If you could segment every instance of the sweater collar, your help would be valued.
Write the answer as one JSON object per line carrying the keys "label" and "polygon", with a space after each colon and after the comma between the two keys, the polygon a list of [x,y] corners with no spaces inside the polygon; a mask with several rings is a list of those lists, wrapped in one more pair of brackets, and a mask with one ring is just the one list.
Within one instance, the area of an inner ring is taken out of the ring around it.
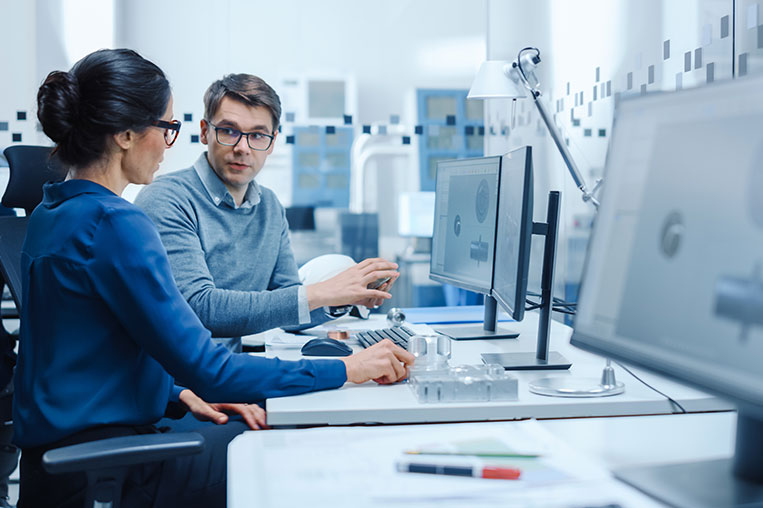
{"label": "sweater collar", "polygon": [[234,199],[222,181],[214,171],[208,161],[207,156],[207,152],[203,152],[193,166],[210,198],[217,207],[225,204],[232,208],[250,208],[260,203],[261,191],[256,181],[252,180],[249,185],[241,205],[237,207]]}

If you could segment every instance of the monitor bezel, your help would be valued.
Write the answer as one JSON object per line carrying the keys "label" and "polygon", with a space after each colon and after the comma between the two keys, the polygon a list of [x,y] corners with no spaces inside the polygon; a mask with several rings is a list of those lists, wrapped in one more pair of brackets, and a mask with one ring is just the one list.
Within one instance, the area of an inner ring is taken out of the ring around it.
{"label": "monitor bezel", "polygon": [[498,207],[496,211],[500,212],[501,198],[501,191],[505,182],[506,163],[503,161],[508,158],[513,159],[517,153],[524,151],[525,162],[524,167],[523,190],[523,198],[520,229],[519,252],[516,277],[515,302],[514,309],[509,303],[495,288],[496,254],[497,250],[500,213],[497,213],[496,228],[496,239],[494,253],[493,280],[490,294],[515,321],[523,321],[529,276],[529,266],[531,255],[533,220],[533,194],[534,190],[532,156],[532,146],[524,146],[508,152],[502,156],[501,169],[499,179]]}

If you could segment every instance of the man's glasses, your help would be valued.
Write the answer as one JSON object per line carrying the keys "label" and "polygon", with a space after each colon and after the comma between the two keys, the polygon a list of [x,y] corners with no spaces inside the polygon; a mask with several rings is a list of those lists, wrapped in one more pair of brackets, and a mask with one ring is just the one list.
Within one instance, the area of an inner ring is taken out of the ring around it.
{"label": "man's glasses", "polygon": [[179,134],[182,123],[178,120],[173,120],[169,122],[160,120],[155,120],[157,121],[152,122],[152,126],[164,129],[164,137],[167,147],[170,147],[174,144]]}
{"label": "man's glasses", "polygon": [[246,136],[248,146],[253,150],[260,151],[264,151],[269,149],[275,136],[259,132],[245,132],[229,127],[220,127],[207,120],[207,123],[215,129],[215,135],[218,143],[225,146],[234,146],[238,144],[242,136]]}

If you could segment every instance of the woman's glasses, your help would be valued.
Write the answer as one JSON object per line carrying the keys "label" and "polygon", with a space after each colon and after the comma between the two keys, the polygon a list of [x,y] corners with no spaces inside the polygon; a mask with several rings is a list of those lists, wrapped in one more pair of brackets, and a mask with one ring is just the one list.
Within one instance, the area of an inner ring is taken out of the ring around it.
{"label": "woman's glasses", "polygon": [[157,121],[152,122],[152,126],[153,126],[165,129],[164,132],[164,137],[167,147],[170,147],[174,144],[179,134],[182,123],[178,120],[173,120],[169,122],[160,120],[155,120]]}

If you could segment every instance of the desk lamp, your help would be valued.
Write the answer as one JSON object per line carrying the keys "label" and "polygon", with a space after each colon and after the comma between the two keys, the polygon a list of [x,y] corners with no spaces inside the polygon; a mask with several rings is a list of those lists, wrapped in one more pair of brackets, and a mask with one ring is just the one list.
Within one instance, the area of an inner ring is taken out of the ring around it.
{"label": "desk lamp", "polygon": [[527,97],[527,92],[531,95],[538,110],[577,187],[581,190],[583,201],[590,202],[598,209],[599,203],[594,194],[598,184],[593,191],[589,191],[570,153],[559,132],[540,98],[539,81],[534,71],[540,61],[540,53],[538,49],[533,47],[526,47],[519,52],[516,61],[509,63],[505,61],[487,61],[482,64],[468,94],[467,99],[509,98],[515,100]]}
{"label": "desk lamp", "polygon": [[[568,149],[541,100],[540,83],[535,73],[535,69],[541,61],[539,49],[532,47],[526,47],[519,51],[516,61],[510,63],[506,61],[485,61],[481,66],[466,99],[483,99],[504,98],[513,99],[513,108],[517,99],[527,98],[528,93],[532,96],[534,103],[566,165],[575,183],[582,193],[583,202],[590,202],[598,210],[599,203],[594,194],[598,188],[600,181],[590,192]],[[532,392],[543,395],[569,397],[593,397],[617,395],[624,392],[624,383],[616,381],[614,371],[608,358],[600,380],[582,379],[570,377],[552,377],[540,379],[531,383],[529,387]]]}

